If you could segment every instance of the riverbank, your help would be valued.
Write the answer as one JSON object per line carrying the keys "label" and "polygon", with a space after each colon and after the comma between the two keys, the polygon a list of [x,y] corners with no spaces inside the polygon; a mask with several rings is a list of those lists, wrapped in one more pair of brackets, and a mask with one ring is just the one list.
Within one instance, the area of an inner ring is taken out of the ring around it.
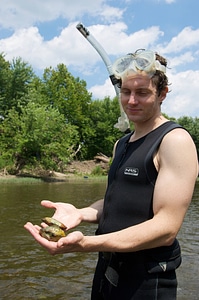
{"label": "riverbank", "polygon": [[39,180],[49,182],[62,182],[72,180],[101,178],[105,178],[109,168],[109,164],[105,162],[93,160],[87,161],[74,161],[67,166],[64,173],[47,170],[38,169],[28,170],[25,169],[20,171],[17,175],[11,175],[3,169],[0,173],[0,183],[9,181],[15,182],[19,180],[28,181],[32,181]]}

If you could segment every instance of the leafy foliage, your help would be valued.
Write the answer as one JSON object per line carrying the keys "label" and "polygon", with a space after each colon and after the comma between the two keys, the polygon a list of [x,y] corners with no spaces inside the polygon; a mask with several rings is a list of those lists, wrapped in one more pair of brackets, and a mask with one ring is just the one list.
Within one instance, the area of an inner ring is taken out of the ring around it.
{"label": "leafy foliage", "polygon": [[2,148],[2,157],[8,162],[12,162],[15,166],[16,171],[18,171],[25,165],[31,165],[35,166],[40,165],[44,168],[48,168],[56,170],[63,170],[65,164],[66,164],[71,160],[75,146],[78,142],[78,133],[75,127],[70,124],[66,124],[64,116],[60,114],[57,110],[51,107],[40,106],[31,101],[26,107],[20,107],[21,113],[17,112],[15,109],[11,109],[1,126]]}
{"label": "leafy foliage", "polygon": [[89,143],[89,150],[91,157],[95,156],[97,152],[102,152],[108,156],[112,155],[113,146],[116,140],[120,138],[123,134],[113,127],[117,123],[117,119],[120,113],[119,106],[117,102],[117,98],[111,100],[107,96],[103,101],[99,100],[93,101],[90,106],[90,118],[95,126],[95,135],[90,138]]}
{"label": "leafy foliage", "polygon": [[13,59],[12,63],[6,62],[4,56],[2,53],[0,56],[0,115],[5,116],[11,108],[15,107],[17,110],[18,102],[21,97],[27,94],[28,92],[31,81],[34,79],[34,74],[31,66],[24,62],[19,58]]}
{"label": "leafy foliage", "polygon": [[[86,82],[74,77],[68,72],[67,68],[64,64],[60,64],[54,69],[51,67],[45,69],[41,78],[35,75],[31,67],[20,58],[14,59],[11,63],[5,60],[4,54],[0,54],[0,140],[1,144],[0,155],[0,168],[6,168],[15,173],[25,166],[40,167],[44,169],[60,171],[64,171],[65,166],[73,159],[92,159],[98,152],[102,152],[108,156],[112,156],[112,151],[115,141],[120,138],[123,134],[116,129],[114,127],[120,114],[117,97],[112,100],[108,97],[101,100],[92,100],[92,96],[87,90]],[[177,121],[189,131],[195,142],[198,152],[199,152],[199,118],[182,117]]]}

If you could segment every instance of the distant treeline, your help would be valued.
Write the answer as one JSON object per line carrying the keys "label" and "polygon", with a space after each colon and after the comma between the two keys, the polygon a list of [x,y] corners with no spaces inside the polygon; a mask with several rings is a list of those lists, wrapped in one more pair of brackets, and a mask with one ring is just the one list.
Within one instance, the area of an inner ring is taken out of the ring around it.
{"label": "distant treeline", "polygon": [[[45,169],[50,169],[63,172],[66,165],[74,159],[83,160],[93,159],[96,154],[100,152],[110,157],[115,141],[124,134],[119,131],[114,126],[120,114],[118,102],[117,98],[111,99],[107,97],[97,100],[92,100],[92,94],[88,92],[86,82],[78,78],[73,77],[64,64],[60,64],[55,68],[50,67],[45,69],[41,78],[36,76],[31,66],[20,58],[13,59],[13,62],[5,61],[5,54],[0,54],[0,142],[1,146],[0,151],[0,169],[5,169],[9,172],[15,174],[25,167],[39,167]],[[193,118],[184,116],[178,119],[170,118],[187,128],[194,139],[198,152],[199,150],[199,118]]]}

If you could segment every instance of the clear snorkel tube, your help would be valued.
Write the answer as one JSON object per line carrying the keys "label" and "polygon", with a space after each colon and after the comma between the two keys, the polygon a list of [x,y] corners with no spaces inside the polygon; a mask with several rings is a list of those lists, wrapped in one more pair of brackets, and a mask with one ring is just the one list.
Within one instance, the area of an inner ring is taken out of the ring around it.
{"label": "clear snorkel tube", "polygon": [[119,89],[117,85],[118,81],[115,77],[113,73],[112,67],[112,63],[107,54],[103,48],[99,43],[89,32],[83,25],[84,24],[79,23],[76,27],[80,32],[90,43],[96,50],[101,57],[105,64],[109,74],[110,79],[115,89],[116,95],[118,98],[118,100],[120,108],[120,112],[121,116],[118,119],[118,123],[115,124],[114,127],[119,129],[121,132],[125,132],[126,133],[130,131],[130,127],[128,118],[123,109],[119,98]]}

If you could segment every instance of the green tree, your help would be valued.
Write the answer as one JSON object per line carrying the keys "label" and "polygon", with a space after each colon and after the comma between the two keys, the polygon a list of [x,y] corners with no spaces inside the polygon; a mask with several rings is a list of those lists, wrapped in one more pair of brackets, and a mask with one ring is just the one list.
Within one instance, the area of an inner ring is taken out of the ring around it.
{"label": "green tree", "polygon": [[95,124],[95,133],[93,137],[89,141],[89,150],[90,158],[94,156],[99,152],[106,154],[106,155],[111,157],[114,144],[123,134],[117,129],[113,127],[117,122],[120,112],[117,98],[115,97],[112,101],[108,96],[103,100],[96,100],[91,103],[90,108],[90,118],[92,119],[92,123]]}
{"label": "green tree", "polygon": [[30,83],[35,77],[34,73],[31,66],[30,66],[20,58],[13,59],[11,63],[6,61],[3,55],[0,55],[0,115],[5,116],[11,108],[15,107],[17,110],[20,98],[28,93]]}
{"label": "green tree", "polygon": [[46,106],[41,106],[30,101],[25,107],[20,107],[20,113],[13,108],[9,111],[8,115],[2,123],[0,129],[2,145],[2,157],[8,164],[12,164],[16,172],[26,165],[30,165],[35,167],[39,165],[46,169],[52,169],[62,171],[64,167],[72,158],[79,140],[78,133],[75,126],[66,123],[64,115],[60,114],[58,110],[54,108]]}
{"label": "green tree", "polygon": [[34,74],[32,67],[25,62],[20,58],[17,58],[12,60],[11,67],[12,74],[11,85],[10,94],[9,98],[12,99],[20,99],[23,95],[28,93],[28,89],[29,85],[33,79],[35,75]]}
{"label": "green tree", "polygon": [[2,52],[0,55],[0,116],[4,116],[5,112],[6,111],[8,110],[7,103],[8,96],[11,85],[10,83],[11,81],[11,77],[12,75],[9,62],[5,60],[5,56]]}
{"label": "green tree", "polygon": [[77,127],[79,135],[82,145],[81,151],[79,153],[79,158],[85,159],[88,155],[88,141],[94,134],[94,125],[91,120],[89,114],[90,110],[91,98],[91,94],[87,92],[86,86],[86,82],[78,78],[74,78],[68,71],[64,64],[59,64],[56,69],[49,68],[45,69],[43,76],[43,84],[42,93],[45,103],[53,107],[58,109],[60,113],[64,115],[68,123]]}

